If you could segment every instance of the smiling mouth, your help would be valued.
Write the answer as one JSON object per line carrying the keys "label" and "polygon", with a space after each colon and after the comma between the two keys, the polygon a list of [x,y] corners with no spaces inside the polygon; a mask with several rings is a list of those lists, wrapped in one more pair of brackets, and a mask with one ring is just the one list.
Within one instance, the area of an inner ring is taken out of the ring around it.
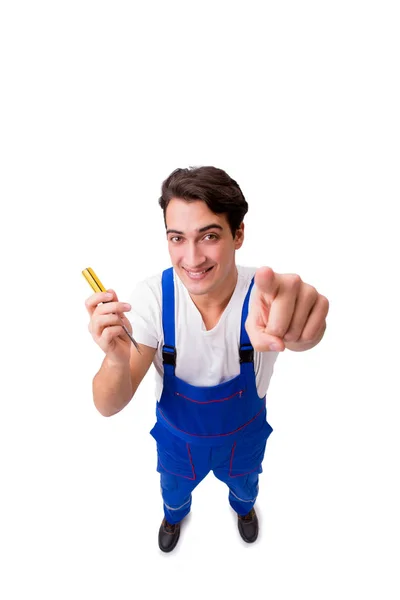
{"label": "smiling mouth", "polygon": [[200,278],[210,271],[213,267],[213,266],[201,271],[191,271],[187,269],[183,268],[188,275],[192,278]]}

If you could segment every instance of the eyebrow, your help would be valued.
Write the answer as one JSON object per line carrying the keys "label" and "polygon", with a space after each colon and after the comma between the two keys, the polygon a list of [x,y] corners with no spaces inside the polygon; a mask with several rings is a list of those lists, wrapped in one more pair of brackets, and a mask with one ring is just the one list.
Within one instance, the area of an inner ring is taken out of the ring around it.
{"label": "eyebrow", "polygon": [[[201,228],[195,230],[196,232],[201,233],[202,233],[210,229],[214,229],[214,228],[218,229],[222,231],[223,227],[218,224],[213,224],[207,225]],[[179,235],[184,235],[184,232],[173,229],[168,229],[166,232],[167,234],[172,233],[181,234]]]}

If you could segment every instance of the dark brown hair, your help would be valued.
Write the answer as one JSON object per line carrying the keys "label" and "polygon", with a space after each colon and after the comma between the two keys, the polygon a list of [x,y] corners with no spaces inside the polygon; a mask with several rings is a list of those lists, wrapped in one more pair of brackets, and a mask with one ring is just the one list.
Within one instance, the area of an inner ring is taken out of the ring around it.
{"label": "dark brown hair", "polygon": [[182,168],[175,169],[162,184],[161,195],[158,202],[163,210],[165,225],[166,223],[166,209],[171,199],[175,198],[187,201],[201,200],[205,202],[210,210],[217,214],[226,213],[233,238],[243,219],[248,210],[248,204],[238,184],[224,170],[211,166],[196,167]]}

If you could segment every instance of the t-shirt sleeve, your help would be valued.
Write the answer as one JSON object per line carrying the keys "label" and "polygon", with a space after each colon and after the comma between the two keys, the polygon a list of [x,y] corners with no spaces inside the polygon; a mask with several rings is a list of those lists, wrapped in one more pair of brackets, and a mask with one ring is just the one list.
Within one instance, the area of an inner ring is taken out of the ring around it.
{"label": "t-shirt sleeve", "polygon": [[159,291],[156,279],[154,277],[150,282],[146,280],[139,283],[135,286],[128,298],[128,301],[131,306],[131,311],[125,313],[132,326],[132,334],[137,342],[157,349],[161,336],[161,288]]}

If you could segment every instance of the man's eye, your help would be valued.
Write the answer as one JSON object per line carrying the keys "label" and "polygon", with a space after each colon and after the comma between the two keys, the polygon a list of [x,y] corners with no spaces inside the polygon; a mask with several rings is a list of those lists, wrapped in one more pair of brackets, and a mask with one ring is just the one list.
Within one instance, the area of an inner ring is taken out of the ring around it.
{"label": "man's eye", "polygon": [[180,236],[174,236],[170,238],[170,241],[175,242],[180,240],[181,239]]}
{"label": "man's eye", "polygon": [[208,235],[204,237],[209,238],[211,238],[213,240],[217,240],[218,238],[219,237],[215,234],[206,234]]}

